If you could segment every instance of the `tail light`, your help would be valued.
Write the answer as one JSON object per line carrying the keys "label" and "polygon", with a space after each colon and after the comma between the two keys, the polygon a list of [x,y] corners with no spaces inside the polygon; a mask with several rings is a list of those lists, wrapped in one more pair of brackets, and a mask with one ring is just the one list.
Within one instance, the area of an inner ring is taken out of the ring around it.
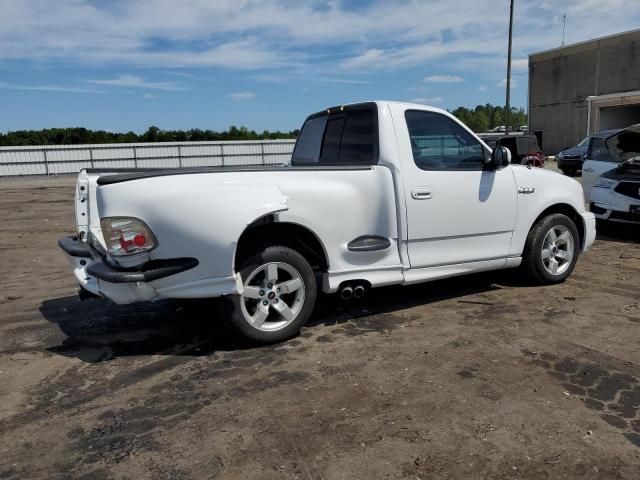
{"label": "tail light", "polygon": [[125,256],[152,250],[157,244],[155,238],[149,228],[140,220],[134,218],[118,217],[108,217],[101,219],[102,231],[108,252],[114,256]]}

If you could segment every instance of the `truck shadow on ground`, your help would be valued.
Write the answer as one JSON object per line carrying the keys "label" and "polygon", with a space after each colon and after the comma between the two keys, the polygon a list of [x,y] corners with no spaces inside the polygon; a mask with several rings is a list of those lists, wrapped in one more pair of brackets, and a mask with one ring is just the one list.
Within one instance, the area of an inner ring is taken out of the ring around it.
{"label": "truck shadow on ground", "polygon": [[[187,301],[170,300],[130,305],[117,305],[107,300],[97,299],[81,301],[76,295],[43,301],[40,307],[41,314],[49,321],[57,325],[66,337],[61,344],[47,348],[48,352],[77,358],[90,363],[107,361],[117,357],[155,355],[206,356],[216,352],[252,349],[257,346],[234,335],[225,325],[223,303],[213,300]],[[432,282],[411,286],[378,288],[361,300],[346,302],[339,299],[337,295],[319,295],[313,315],[302,332],[301,337],[366,334],[371,332],[392,330],[402,322],[404,318],[393,314],[399,310],[460,297],[462,301],[475,302],[462,298],[510,286],[525,286],[514,273],[505,271],[476,274],[465,277]],[[318,328],[336,326],[330,333]]]}

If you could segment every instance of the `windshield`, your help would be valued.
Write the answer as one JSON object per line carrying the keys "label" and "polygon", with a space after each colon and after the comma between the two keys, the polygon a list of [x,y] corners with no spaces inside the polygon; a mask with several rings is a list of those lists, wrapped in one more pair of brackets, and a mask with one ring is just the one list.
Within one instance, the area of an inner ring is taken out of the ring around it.
{"label": "windshield", "polygon": [[611,137],[606,140],[606,147],[611,155],[619,159],[618,161],[637,162],[640,160],[640,133],[631,127],[630,128],[619,133]]}
{"label": "windshield", "polygon": [[588,147],[589,141],[589,137],[585,137],[582,141],[577,144],[578,147]]}

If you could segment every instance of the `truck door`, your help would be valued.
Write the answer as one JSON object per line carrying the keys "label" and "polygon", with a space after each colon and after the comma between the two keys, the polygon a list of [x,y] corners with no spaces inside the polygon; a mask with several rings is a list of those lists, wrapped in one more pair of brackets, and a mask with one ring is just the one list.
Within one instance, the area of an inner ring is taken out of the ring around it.
{"label": "truck door", "polygon": [[393,112],[404,179],[408,229],[408,252],[412,269],[507,258],[517,211],[517,196],[515,180],[511,165],[494,171],[484,169],[484,156],[490,154],[483,145],[454,119],[440,112],[398,108]]}

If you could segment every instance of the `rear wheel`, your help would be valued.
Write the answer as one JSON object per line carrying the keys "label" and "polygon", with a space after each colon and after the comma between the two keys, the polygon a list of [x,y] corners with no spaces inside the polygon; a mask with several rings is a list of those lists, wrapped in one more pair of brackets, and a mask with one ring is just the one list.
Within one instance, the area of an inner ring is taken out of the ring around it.
{"label": "rear wheel", "polygon": [[313,309],[317,293],[314,272],[306,259],[295,250],[280,245],[267,248],[244,261],[239,270],[243,283],[243,293],[232,297],[233,311],[230,316],[231,326],[244,337],[262,343],[273,343],[285,340],[297,334],[308,319]]}
{"label": "rear wheel", "polygon": [[573,271],[580,252],[580,238],[574,222],[564,214],[551,214],[539,220],[529,232],[523,255],[523,267],[532,279],[540,283],[551,284],[563,282]]}

